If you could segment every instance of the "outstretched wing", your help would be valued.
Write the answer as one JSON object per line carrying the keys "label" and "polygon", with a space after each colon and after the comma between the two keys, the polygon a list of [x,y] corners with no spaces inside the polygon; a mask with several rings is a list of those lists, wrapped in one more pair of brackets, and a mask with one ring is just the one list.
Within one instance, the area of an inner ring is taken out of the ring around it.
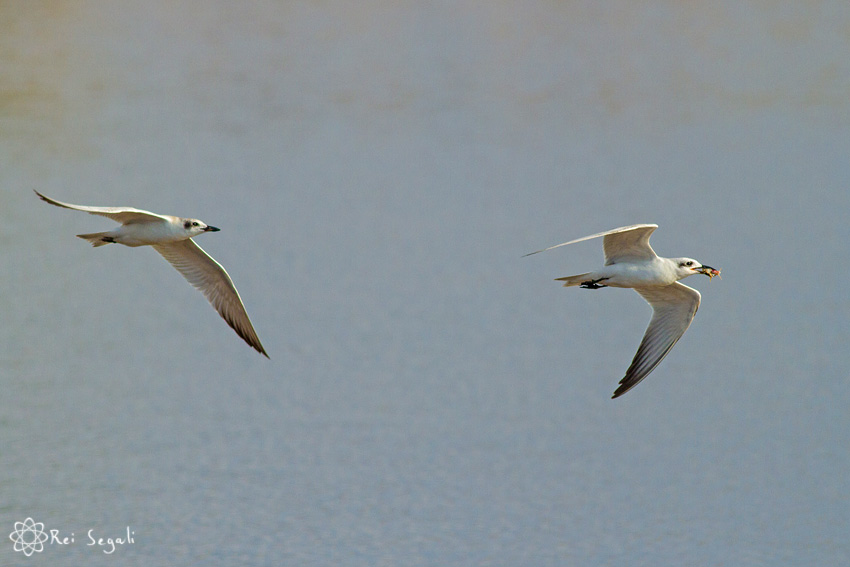
{"label": "outstretched wing", "polygon": [[524,255],[528,256],[563,246],[605,236],[603,246],[606,265],[627,259],[650,259],[656,256],[648,242],[651,234],[659,226],[654,224],[637,224],[613,229],[566,242]]}
{"label": "outstretched wing", "polygon": [[169,220],[169,217],[130,207],[106,207],[84,206],[75,205],[66,203],[49,198],[36,191],[35,192],[43,201],[56,206],[106,217],[122,224],[127,224]]}
{"label": "outstretched wing", "polygon": [[626,227],[605,235],[603,242],[605,265],[628,261],[651,260],[657,256],[649,244],[649,238],[658,225],[637,225],[632,227]]}
{"label": "outstretched wing", "polygon": [[613,398],[619,397],[637,384],[655,369],[689,327],[699,306],[701,297],[698,291],[683,284],[677,282],[667,286],[634,288],[652,307],[654,312],[638,350],[620,385],[614,393]]}
{"label": "outstretched wing", "polygon": [[211,257],[191,239],[152,246],[170,263],[195,287],[200,290],[229,326],[247,343],[262,354],[268,357],[253,327],[240,297],[231,279],[223,267]]}

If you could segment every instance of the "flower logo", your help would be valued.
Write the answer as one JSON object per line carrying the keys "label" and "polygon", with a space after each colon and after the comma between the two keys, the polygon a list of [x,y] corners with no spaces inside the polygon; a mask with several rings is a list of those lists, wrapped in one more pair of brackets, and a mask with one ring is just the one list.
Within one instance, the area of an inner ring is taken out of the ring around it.
{"label": "flower logo", "polygon": [[31,556],[34,552],[42,552],[44,548],[44,544],[48,539],[48,535],[44,531],[44,524],[41,522],[34,522],[32,518],[28,518],[23,522],[15,522],[15,531],[11,533],[9,537],[14,543],[14,550],[23,552],[27,557]]}

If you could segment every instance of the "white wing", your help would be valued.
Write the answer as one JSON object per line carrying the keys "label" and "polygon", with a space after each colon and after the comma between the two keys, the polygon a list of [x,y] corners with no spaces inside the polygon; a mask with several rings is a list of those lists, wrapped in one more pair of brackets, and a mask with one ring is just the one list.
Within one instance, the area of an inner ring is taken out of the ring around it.
{"label": "white wing", "polygon": [[629,259],[650,259],[656,256],[649,244],[649,237],[658,226],[654,224],[639,224],[618,228],[573,240],[530,253],[524,256],[528,256],[563,246],[605,236],[603,244],[606,265]]}
{"label": "white wing", "polygon": [[231,279],[223,267],[198,246],[191,238],[177,242],[154,245],[155,249],[185,277],[193,286],[200,290],[227,323],[239,336],[260,353],[268,357],[252,325],[239,295]]}
{"label": "white wing", "polygon": [[38,196],[46,202],[59,207],[86,212],[92,214],[107,217],[115,221],[123,224],[127,224],[169,220],[169,217],[130,207],[105,207],[83,206],[75,205],[62,202],[49,198],[35,191]]}
{"label": "white wing", "polygon": [[656,368],[688,328],[699,306],[701,297],[698,291],[683,284],[677,282],[669,286],[634,288],[652,307],[654,312],[638,350],[620,385],[614,393],[613,398],[620,396],[632,388]]}

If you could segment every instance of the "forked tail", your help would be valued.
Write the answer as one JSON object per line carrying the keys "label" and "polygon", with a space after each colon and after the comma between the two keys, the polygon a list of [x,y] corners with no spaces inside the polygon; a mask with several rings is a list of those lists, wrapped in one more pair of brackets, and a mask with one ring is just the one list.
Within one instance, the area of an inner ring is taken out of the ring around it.
{"label": "forked tail", "polygon": [[92,246],[97,247],[105,245],[114,242],[114,240],[110,235],[109,237],[109,232],[100,232],[98,233],[80,234],[76,236],[90,242]]}
{"label": "forked tail", "polygon": [[561,281],[566,282],[562,285],[565,287],[578,286],[583,282],[590,280],[589,275],[590,277],[591,273],[582,274],[557,278],[556,281]]}

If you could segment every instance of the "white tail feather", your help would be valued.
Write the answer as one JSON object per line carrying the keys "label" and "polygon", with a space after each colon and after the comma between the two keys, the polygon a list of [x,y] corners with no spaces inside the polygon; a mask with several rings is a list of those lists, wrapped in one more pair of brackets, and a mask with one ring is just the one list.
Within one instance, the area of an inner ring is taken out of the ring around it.
{"label": "white tail feather", "polygon": [[80,234],[76,236],[90,242],[92,246],[97,247],[105,245],[115,241],[109,236],[110,232],[100,232],[98,233]]}
{"label": "white tail feather", "polygon": [[588,281],[591,273],[586,273],[577,275],[564,277],[555,279],[558,281],[564,281],[564,287],[578,286],[583,282]]}

